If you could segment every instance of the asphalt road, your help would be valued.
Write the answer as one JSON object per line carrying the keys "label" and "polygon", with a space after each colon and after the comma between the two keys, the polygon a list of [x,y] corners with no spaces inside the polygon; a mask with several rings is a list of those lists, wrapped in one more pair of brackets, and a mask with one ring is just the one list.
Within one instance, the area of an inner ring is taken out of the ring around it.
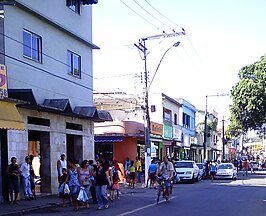
{"label": "asphalt road", "polygon": [[98,210],[96,205],[91,205],[91,209],[81,209],[77,212],[73,211],[72,207],[63,208],[59,207],[39,210],[27,215],[37,216],[38,215],[54,215],[58,216],[69,215],[75,215],[128,216],[126,215],[135,216],[165,216],[165,215],[206,216],[213,215],[218,216],[222,216],[226,215],[231,216],[262,216],[266,215],[266,175],[261,173],[262,174],[254,174],[247,177],[239,175],[237,181],[225,180],[216,180],[212,182],[209,180],[204,180],[194,184],[179,184],[175,185],[171,202],[167,203],[163,200],[156,206],[156,190],[152,189],[123,189],[121,199],[110,202],[110,209]]}

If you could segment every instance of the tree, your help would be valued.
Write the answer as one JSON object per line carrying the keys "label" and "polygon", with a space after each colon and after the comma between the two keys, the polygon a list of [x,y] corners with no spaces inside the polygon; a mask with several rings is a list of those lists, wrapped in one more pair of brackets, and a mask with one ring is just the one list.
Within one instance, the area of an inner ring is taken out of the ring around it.
{"label": "tree", "polygon": [[229,129],[231,134],[236,133],[247,132],[247,130],[252,129],[256,130],[260,129],[262,125],[266,122],[266,85],[266,55],[262,56],[260,61],[253,63],[255,64],[248,65],[242,68],[239,73],[239,77],[240,79],[232,89],[231,93],[231,97],[233,102],[231,108],[231,113]]}

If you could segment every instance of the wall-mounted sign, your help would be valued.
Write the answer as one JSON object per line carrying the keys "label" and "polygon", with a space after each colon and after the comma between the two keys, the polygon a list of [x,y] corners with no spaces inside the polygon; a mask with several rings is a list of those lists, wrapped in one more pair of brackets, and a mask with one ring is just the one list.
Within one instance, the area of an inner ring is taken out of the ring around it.
{"label": "wall-mounted sign", "polygon": [[164,125],[164,138],[172,139],[173,137],[173,127],[169,125],[165,124]]}
{"label": "wall-mounted sign", "polygon": [[163,125],[158,123],[152,122],[151,123],[151,134],[160,135],[162,136],[163,134]]}
{"label": "wall-mounted sign", "polygon": [[6,70],[6,66],[1,64],[0,65],[0,97],[8,97],[7,86],[7,81]]}

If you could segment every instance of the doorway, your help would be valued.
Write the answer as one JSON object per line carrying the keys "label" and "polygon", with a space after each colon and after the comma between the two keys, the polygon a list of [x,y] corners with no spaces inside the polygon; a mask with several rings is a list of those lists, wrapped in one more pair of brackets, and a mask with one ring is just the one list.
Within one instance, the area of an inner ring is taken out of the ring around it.
{"label": "doorway", "polygon": [[49,132],[37,131],[29,130],[28,133],[28,153],[29,155],[33,155],[34,157],[32,164],[34,172],[36,176],[35,180],[36,184],[36,194],[51,193],[51,173],[50,160],[51,162],[50,153],[50,134]]}
{"label": "doorway", "polygon": [[1,155],[0,164],[0,173],[1,177],[0,182],[0,200],[6,202],[9,200],[8,193],[8,185],[7,178],[6,169],[8,165],[8,147],[7,134],[7,130],[5,129],[0,129],[0,157]]}
{"label": "doorway", "polygon": [[74,159],[75,163],[77,160],[80,164],[82,162],[83,158],[82,136],[80,135],[67,134],[66,136],[67,144],[67,158],[65,158],[69,161],[73,161]]}

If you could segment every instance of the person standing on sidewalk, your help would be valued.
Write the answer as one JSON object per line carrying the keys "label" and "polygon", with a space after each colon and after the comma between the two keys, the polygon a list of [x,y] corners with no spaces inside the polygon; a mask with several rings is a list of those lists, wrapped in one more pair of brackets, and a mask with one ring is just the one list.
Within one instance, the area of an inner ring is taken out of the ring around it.
{"label": "person standing on sidewalk", "polygon": [[142,167],[141,161],[139,157],[136,157],[136,167],[137,177],[138,183],[141,183]]}
{"label": "person standing on sidewalk", "polygon": [[96,173],[96,191],[98,202],[98,210],[106,209],[109,208],[108,203],[108,199],[106,195],[107,186],[111,187],[111,180],[110,180],[107,167],[105,166],[103,161],[102,160],[98,160],[97,163]]}
{"label": "person standing on sidewalk", "polygon": [[80,168],[77,168],[74,160],[71,160],[69,163],[68,175],[65,181],[65,183],[69,182],[68,183],[70,191],[70,195],[72,200],[72,202],[74,206],[74,211],[78,211],[78,206],[77,197],[79,192],[80,186],[82,183],[80,179]]}
{"label": "person standing on sidewalk", "polygon": [[247,177],[248,173],[248,169],[249,165],[247,159],[245,159],[243,163],[243,176],[246,175]]}
{"label": "person standing on sidewalk", "polygon": [[[7,167],[8,185],[8,189],[10,197],[10,202],[15,204],[19,204],[18,202],[19,184],[19,178],[20,172],[21,172],[19,167],[17,163],[16,162],[16,158],[14,157],[11,158],[11,164]],[[13,202],[13,191],[15,195],[15,199]]]}
{"label": "person standing on sidewalk", "polygon": [[57,162],[57,167],[58,179],[58,183],[60,183],[60,177],[63,175],[62,170],[63,168],[67,169],[67,160],[65,158],[65,154],[61,154],[60,158]]}
{"label": "person standing on sidewalk", "polygon": [[28,156],[25,157],[25,161],[21,166],[21,174],[23,186],[23,188],[25,200],[34,200],[32,193],[30,181],[30,168],[31,170],[30,161],[30,157]]}

